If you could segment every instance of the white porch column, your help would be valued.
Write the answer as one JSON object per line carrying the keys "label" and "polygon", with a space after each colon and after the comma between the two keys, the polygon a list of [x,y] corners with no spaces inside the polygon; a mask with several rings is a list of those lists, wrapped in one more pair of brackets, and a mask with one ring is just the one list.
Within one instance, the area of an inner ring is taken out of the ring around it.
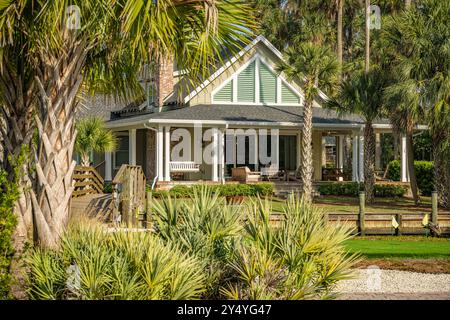
{"label": "white porch column", "polygon": [[171,142],[170,137],[170,126],[165,126],[164,129],[164,136],[165,134],[164,141],[164,181],[170,181],[170,146]]}
{"label": "white porch column", "polygon": [[359,139],[359,180],[361,182],[365,181],[364,180],[364,136],[360,134]]}
{"label": "white porch column", "polygon": [[225,129],[219,131],[219,177],[221,182],[225,184]]}
{"label": "white porch column", "polygon": [[359,136],[355,134],[353,134],[352,141],[352,181],[358,182],[359,181],[358,164],[359,161],[358,156],[358,152]]}
{"label": "white porch column", "polygon": [[299,131],[297,134],[297,168],[300,168],[301,164],[301,153],[302,147],[301,134]]}
{"label": "white porch column", "polygon": [[[273,160],[275,162],[271,164],[275,164],[277,169],[279,169],[280,164],[279,161],[279,129],[271,129],[271,157]],[[272,137],[274,137],[273,141],[272,138]]]}
{"label": "white porch column", "polygon": [[110,152],[106,152],[105,155],[105,181],[112,181],[112,153]]}
{"label": "white porch column", "polygon": [[163,127],[159,125],[156,134],[156,173],[158,177],[158,179],[162,181],[163,179],[163,131]]}
{"label": "white porch column", "polygon": [[255,155],[255,171],[259,171],[259,143],[258,136],[259,130],[254,130],[256,131],[255,138],[255,151],[254,149]]}
{"label": "white porch column", "polygon": [[345,148],[344,141],[344,137],[345,136],[341,135],[339,136],[338,137],[338,167],[339,169],[343,169],[344,165],[344,146]]}
{"label": "white porch column", "polygon": [[218,171],[219,147],[219,141],[218,129],[216,128],[212,128],[212,133],[213,149],[212,168],[212,181],[217,182],[218,182]]}
{"label": "white porch column", "polygon": [[376,142],[375,149],[375,169],[377,170],[381,170],[381,151],[382,153],[381,146],[381,135],[380,133],[376,133],[375,136],[375,144]]}
{"label": "white porch column", "polygon": [[407,143],[406,136],[403,135],[401,139],[401,181],[404,182],[409,182],[407,166]]}
{"label": "white porch column", "polygon": [[132,165],[136,165],[136,129],[130,129],[129,132],[129,164]]}

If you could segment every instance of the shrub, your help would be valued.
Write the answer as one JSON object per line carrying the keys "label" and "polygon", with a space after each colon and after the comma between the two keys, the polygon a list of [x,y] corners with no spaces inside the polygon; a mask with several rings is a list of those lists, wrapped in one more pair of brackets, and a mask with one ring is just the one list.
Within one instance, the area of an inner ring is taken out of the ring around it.
{"label": "shrub", "polygon": [[[329,183],[321,184],[318,189],[319,193],[322,195],[351,196],[358,196],[360,189],[359,183],[355,182],[344,182],[342,183]],[[405,195],[407,191],[407,187],[388,184],[375,184],[375,197],[401,197]]]}
{"label": "shrub", "polygon": [[10,283],[11,279],[10,268],[14,251],[12,241],[12,235],[17,222],[13,212],[14,206],[20,195],[18,186],[21,172],[20,171],[21,166],[25,161],[28,148],[22,147],[20,154],[16,159],[9,158],[9,162],[13,164],[13,171],[9,174],[5,171],[0,169],[0,300],[11,298],[10,293]]}
{"label": "shrub", "polygon": [[30,271],[28,277],[29,288],[28,290],[30,299],[144,299],[198,299],[205,289],[205,278],[201,271],[201,264],[197,259],[183,252],[175,245],[165,243],[160,239],[149,233],[123,232],[108,232],[101,226],[86,222],[69,227],[69,231],[63,236],[60,250],[49,250],[35,249],[26,260]]}
{"label": "shrub", "polygon": [[226,204],[225,200],[209,187],[201,186],[194,189],[193,201],[181,201],[171,197],[167,197],[154,204],[154,224],[157,234],[167,242],[179,244],[183,250],[203,261],[203,271],[207,276],[207,290],[203,298],[254,299],[300,299],[329,297],[329,291],[338,281],[349,277],[349,270],[357,258],[347,254],[344,243],[350,236],[350,231],[344,227],[327,225],[323,218],[323,213],[316,208],[293,198],[284,207],[285,221],[278,227],[270,223],[270,208],[268,200],[255,200],[243,210]]}
{"label": "shrub", "polygon": [[[272,183],[256,183],[254,184],[235,184],[213,185],[208,187],[215,193],[217,193],[223,196],[268,196],[273,194],[274,188]],[[199,186],[194,186],[176,185],[168,191],[164,190],[160,190],[152,191],[153,197],[157,198],[161,198],[166,197],[169,195],[176,198],[186,198],[190,197],[194,194],[194,190]],[[148,186],[146,190],[150,190]]]}
{"label": "shrub", "polygon": [[[433,162],[427,161],[415,161],[414,163],[419,191],[425,196],[430,196],[434,188],[433,182],[434,180],[434,167]],[[387,174],[388,178],[395,181],[399,181],[401,176],[401,164],[399,160],[394,160],[389,163],[389,168]]]}

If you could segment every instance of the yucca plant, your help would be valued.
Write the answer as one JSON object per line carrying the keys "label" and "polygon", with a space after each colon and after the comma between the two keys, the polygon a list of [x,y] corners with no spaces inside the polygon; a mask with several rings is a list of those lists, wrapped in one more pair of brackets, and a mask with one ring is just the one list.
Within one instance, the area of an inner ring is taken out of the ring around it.
{"label": "yucca plant", "polygon": [[56,251],[39,249],[34,250],[27,260],[30,268],[28,292],[31,299],[140,299],[195,299],[200,297],[205,290],[205,277],[200,263],[197,258],[191,256],[170,243],[165,243],[160,239],[149,233],[121,232],[109,232],[100,225],[83,223],[72,226],[62,238],[61,249]]}

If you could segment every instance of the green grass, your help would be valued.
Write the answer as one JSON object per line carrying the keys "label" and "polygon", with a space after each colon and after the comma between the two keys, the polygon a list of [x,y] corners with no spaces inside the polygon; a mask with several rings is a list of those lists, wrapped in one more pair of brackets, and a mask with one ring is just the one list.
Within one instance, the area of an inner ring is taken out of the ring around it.
{"label": "green grass", "polygon": [[430,238],[415,236],[417,237],[370,237],[358,238],[347,241],[346,244],[350,253],[358,252],[368,258],[384,258],[388,257],[403,258],[443,258],[450,259],[450,239],[444,239]]}

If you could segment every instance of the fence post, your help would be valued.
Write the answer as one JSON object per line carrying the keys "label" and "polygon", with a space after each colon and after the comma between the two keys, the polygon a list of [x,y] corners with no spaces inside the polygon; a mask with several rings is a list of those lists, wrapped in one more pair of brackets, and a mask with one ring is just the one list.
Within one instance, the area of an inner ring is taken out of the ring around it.
{"label": "fence post", "polygon": [[432,204],[432,213],[431,220],[434,225],[437,225],[438,221],[438,195],[436,191],[433,191],[431,196]]}
{"label": "fence post", "polygon": [[396,219],[398,224],[398,228],[396,230],[396,235],[398,236],[402,235],[402,229],[401,231],[402,225],[402,214],[396,214]]}
{"label": "fence post", "polygon": [[151,218],[151,214],[152,198],[152,193],[151,191],[147,191],[146,196],[146,210],[145,221],[146,227],[147,227],[149,223],[149,219]]}
{"label": "fence post", "polygon": [[359,232],[361,236],[365,236],[365,192],[363,191],[362,190],[359,194]]}

